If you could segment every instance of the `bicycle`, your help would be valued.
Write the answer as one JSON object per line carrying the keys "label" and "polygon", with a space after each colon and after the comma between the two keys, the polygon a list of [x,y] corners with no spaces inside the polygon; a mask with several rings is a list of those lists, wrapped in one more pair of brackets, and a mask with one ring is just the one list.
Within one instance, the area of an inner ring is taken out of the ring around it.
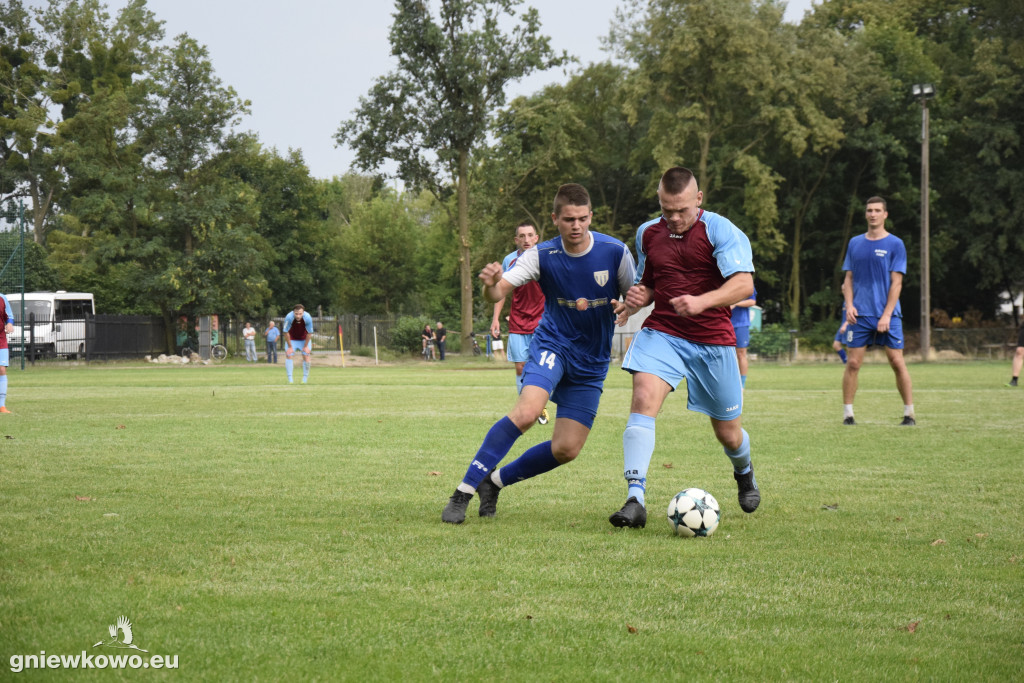
{"label": "bicycle", "polygon": [[429,339],[424,347],[422,353],[425,361],[430,361],[435,360],[434,341]]}
{"label": "bicycle", "polygon": [[483,350],[481,348],[477,339],[477,335],[473,334],[471,337],[472,343],[472,352],[474,356],[479,356],[483,354]]}
{"label": "bicycle", "polygon": [[[197,339],[193,338],[188,338],[183,345],[181,349],[181,355],[183,359],[190,360],[193,353],[198,353],[199,345]],[[224,360],[228,354],[226,347],[222,344],[217,343],[210,346],[210,356],[213,360],[220,361]]]}

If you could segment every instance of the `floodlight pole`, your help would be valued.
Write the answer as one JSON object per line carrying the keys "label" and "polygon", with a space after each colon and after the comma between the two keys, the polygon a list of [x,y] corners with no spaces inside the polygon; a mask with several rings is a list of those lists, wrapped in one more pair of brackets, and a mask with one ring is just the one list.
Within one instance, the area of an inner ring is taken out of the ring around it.
{"label": "floodlight pole", "polygon": [[921,153],[921,174],[920,197],[921,229],[920,241],[921,277],[920,288],[921,296],[920,341],[922,362],[927,362],[931,345],[930,300],[930,269],[929,182],[930,169],[929,148],[929,118],[928,99],[934,96],[934,86],[930,84],[913,85],[913,94],[919,98],[922,106]]}

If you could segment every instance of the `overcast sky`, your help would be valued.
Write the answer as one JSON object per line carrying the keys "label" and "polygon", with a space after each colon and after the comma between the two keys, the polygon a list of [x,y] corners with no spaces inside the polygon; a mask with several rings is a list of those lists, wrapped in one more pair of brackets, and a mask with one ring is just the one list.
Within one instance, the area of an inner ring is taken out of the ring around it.
{"label": "overcast sky", "polygon": [[[264,145],[285,154],[289,148],[300,149],[314,177],[327,178],[346,173],[354,156],[347,147],[336,148],[333,137],[342,121],[351,117],[361,95],[367,94],[375,79],[394,69],[388,37],[394,6],[389,0],[176,0],[149,0],[148,5],[158,19],[163,20],[168,42],[183,32],[207,47],[213,68],[224,85],[233,87],[241,98],[250,100],[252,114],[244,119],[240,129],[255,131]],[[608,33],[619,0],[526,0],[523,4],[538,8],[544,34],[549,36],[554,50],[566,50],[583,64],[604,60],[608,55],[602,51],[600,38]],[[510,87],[512,96],[534,93],[547,84],[565,80],[561,69],[532,76]],[[789,0],[786,19],[798,23],[813,0]],[[122,0],[107,0],[112,16],[127,3]]]}

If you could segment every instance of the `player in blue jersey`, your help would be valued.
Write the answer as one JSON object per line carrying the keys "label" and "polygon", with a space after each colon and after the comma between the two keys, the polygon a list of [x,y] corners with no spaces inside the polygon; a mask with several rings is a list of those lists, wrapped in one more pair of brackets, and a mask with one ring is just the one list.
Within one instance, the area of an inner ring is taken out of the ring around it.
{"label": "player in blue jersey", "polygon": [[859,371],[868,345],[884,346],[889,363],[895,374],[897,387],[904,403],[903,427],[916,425],[913,402],[911,378],[903,357],[904,340],[902,326],[902,315],[899,298],[907,265],[906,249],[902,240],[886,231],[885,222],[888,215],[886,200],[877,196],[867,199],[865,213],[868,228],[865,234],[853,237],[849,243],[842,268],[846,272],[843,288],[848,326],[846,336],[848,358],[843,379],[844,425],[855,425],[853,404],[858,385]]}
{"label": "player in blue jersey", "polygon": [[636,249],[639,262],[637,283],[626,294],[627,313],[654,303],[654,308],[624,356],[621,368],[633,374],[630,413],[623,436],[624,474],[627,485],[627,502],[608,518],[613,527],[644,528],[647,517],[645,502],[647,474],[655,445],[655,421],[665,400],[685,378],[688,409],[708,415],[714,433],[731,463],[738,490],[738,501],[743,512],[752,513],[758,508],[761,498],[752,467],[750,437],[741,424],[743,397],[730,306],[748,299],[754,293],[752,253],[748,238],[729,219],[701,208],[703,195],[691,170],[676,166],[664,172],[657,191],[662,215],[641,225],[636,234]]}
{"label": "player in blue jersey", "polygon": [[11,305],[6,296],[0,294],[0,331],[0,414],[12,412],[6,406],[7,388],[8,384],[7,369],[9,365],[9,356],[8,337],[13,331],[14,314]]}
{"label": "player in blue jersey", "polygon": [[[554,199],[552,219],[559,232],[558,236],[524,252],[506,273],[499,262],[490,263],[480,272],[485,297],[493,303],[511,294],[515,288],[533,280],[538,281],[545,298],[545,311],[532,339],[523,372],[522,389],[513,410],[492,426],[442,513],[443,522],[462,524],[474,492],[480,496],[479,516],[495,517],[498,494],[501,488],[544,473],[573,460],[584,446],[595,418],[609,364],[615,323],[623,324],[628,316],[620,297],[629,289],[635,276],[635,263],[627,247],[617,239],[589,230],[592,214],[589,194],[580,184],[561,185]],[[502,468],[496,468],[520,436],[536,421],[550,398],[558,407],[551,439],[528,449],[517,459]]]}
{"label": "player in blue jersey", "polygon": [[843,316],[843,320],[834,337],[833,348],[843,363],[847,363],[847,353],[843,346],[846,340],[846,334],[848,327],[848,323],[845,319],[845,310]]}
{"label": "player in blue jersey", "polygon": [[301,352],[303,359],[303,369],[302,384],[307,383],[310,369],[310,359],[313,327],[311,315],[304,310],[303,305],[299,304],[294,307],[293,311],[287,314],[284,320],[282,330],[285,341],[285,366],[289,384],[293,382],[293,356],[296,351]]}
{"label": "player in blue jersey", "polygon": [[741,385],[745,388],[749,365],[747,352],[750,341],[750,308],[756,305],[756,294],[756,287],[749,298],[735,304],[731,308],[731,321],[734,329],[736,340],[736,353],[740,375]]}

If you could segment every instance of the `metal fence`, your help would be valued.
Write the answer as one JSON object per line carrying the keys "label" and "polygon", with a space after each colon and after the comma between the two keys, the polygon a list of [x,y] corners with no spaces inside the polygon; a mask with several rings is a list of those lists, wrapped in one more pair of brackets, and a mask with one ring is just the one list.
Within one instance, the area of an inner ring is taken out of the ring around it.
{"label": "metal fence", "polygon": [[68,320],[56,317],[30,315],[27,320],[17,322],[18,331],[14,334],[10,345],[12,366],[17,358],[19,364],[22,358],[31,363],[42,360],[63,359],[105,360],[123,358],[135,358],[164,352],[166,346],[164,321],[161,317],[106,315],[86,315],[84,319]]}

